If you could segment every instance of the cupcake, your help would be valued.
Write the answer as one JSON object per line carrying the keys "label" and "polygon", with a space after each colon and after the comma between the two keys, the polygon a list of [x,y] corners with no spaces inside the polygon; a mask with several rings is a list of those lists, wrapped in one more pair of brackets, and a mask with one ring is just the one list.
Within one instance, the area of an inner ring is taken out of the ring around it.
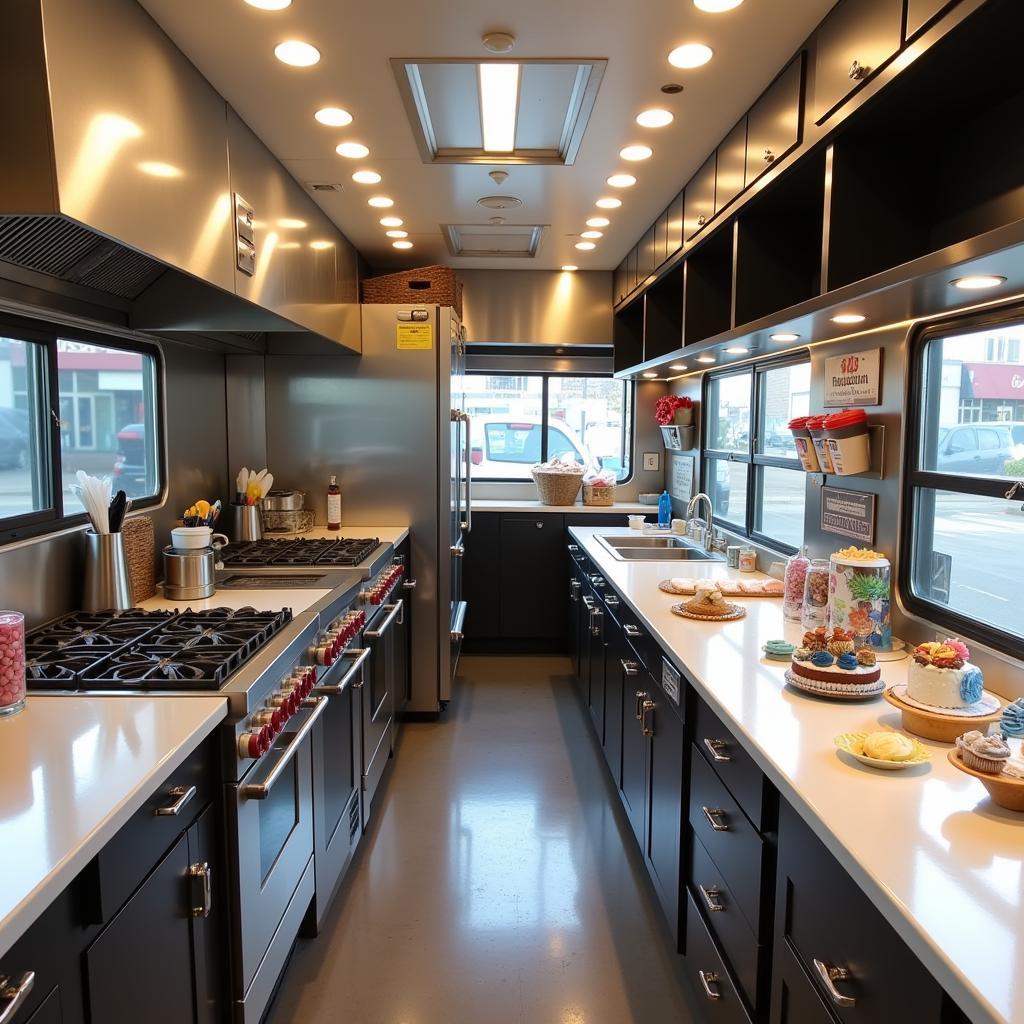
{"label": "cupcake", "polygon": [[818,627],[817,629],[805,632],[803,637],[801,646],[808,649],[812,652],[825,650],[826,646],[826,631],[824,627]]}
{"label": "cupcake", "polygon": [[864,667],[874,667],[877,661],[876,655],[874,651],[867,647],[862,647],[856,652],[856,656],[858,664]]}
{"label": "cupcake", "polygon": [[1006,705],[1003,711],[1000,726],[1002,732],[1005,736],[1024,737],[1024,698],[1020,698]]}
{"label": "cupcake", "polygon": [[1000,736],[987,736],[976,730],[972,730],[959,737],[956,741],[956,745],[960,752],[961,759],[966,766],[980,772],[991,774],[1000,774],[1011,753],[1009,747]]}
{"label": "cupcake", "polygon": [[844,630],[836,628],[829,636],[827,641],[826,648],[830,654],[837,658],[848,653],[853,654],[855,647],[852,634]]}

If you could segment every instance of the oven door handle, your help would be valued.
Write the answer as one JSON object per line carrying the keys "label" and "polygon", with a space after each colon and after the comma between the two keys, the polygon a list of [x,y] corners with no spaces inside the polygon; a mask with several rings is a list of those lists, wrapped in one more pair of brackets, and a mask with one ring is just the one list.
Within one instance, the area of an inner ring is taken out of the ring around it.
{"label": "oven door handle", "polygon": [[[346,688],[350,685],[371,653],[369,648],[363,649],[350,649],[343,652],[343,657],[351,661],[351,666],[338,683],[326,684],[321,684],[315,687],[314,693],[333,696],[342,694]],[[343,662],[335,662],[339,665]]]}
{"label": "oven door handle", "polygon": [[402,611],[404,601],[401,599],[393,604],[385,605],[384,609],[389,613],[378,629],[368,630],[364,630],[364,636],[370,639],[380,639]]}
{"label": "oven door handle", "polygon": [[269,798],[271,790],[295,755],[305,739],[329,703],[329,698],[325,696],[311,698],[312,710],[308,718],[295,733],[283,756],[277,763],[262,783],[243,784],[240,788],[242,796],[249,799],[262,800]]}

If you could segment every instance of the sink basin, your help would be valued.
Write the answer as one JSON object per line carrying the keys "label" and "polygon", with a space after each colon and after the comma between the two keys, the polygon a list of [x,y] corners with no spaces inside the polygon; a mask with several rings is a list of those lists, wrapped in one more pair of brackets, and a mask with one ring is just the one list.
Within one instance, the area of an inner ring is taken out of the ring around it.
{"label": "sink basin", "polygon": [[721,556],[707,552],[677,535],[667,536],[599,536],[598,541],[604,545],[617,560],[663,561],[721,561]]}

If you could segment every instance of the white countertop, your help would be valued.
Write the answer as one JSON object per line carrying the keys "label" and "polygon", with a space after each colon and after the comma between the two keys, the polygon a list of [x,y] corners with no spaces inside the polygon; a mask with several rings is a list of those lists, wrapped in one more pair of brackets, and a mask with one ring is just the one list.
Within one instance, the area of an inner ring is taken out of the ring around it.
{"label": "white countertop", "polygon": [[227,702],[218,696],[184,696],[172,698],[112,697],[30,694],[24,711],[0,722],[0,954],[4,955],[50,903],[118,831],[161,782],[209,735],[226,714]]}
{"label": "white countertop", "polygon": [[329,530],[322,526],[317,526],[301,534],[274,533],[267,535],[269,539],[360,539],[376,537],[381,541],[391,543],[396,547],[409,536],[409,526],[364,526],[343,524],[339,531]]}
{"label": "white countertop", "polygon": [[276,612],[289,607],[295,616],[310,608],[331,593],[331,588],[313,589],[217,589],[212,597],[206,599],[172,600],[164,598],[162,594],[162,585],[158,585],[157,595],[140,603],[139,607],[148,611],[170,611],[190,608],[196,611],[218,608],[253,608],[261,612]]}
{"label": "white countertop", "polygon": [[[716,713],[723,718],[783,795],[798,811],[950,995],[974,1021],[1024,1022],[1024,816],[996,807],[979,781],[958,771],[945,760],[950,745],[921,740],[933,752],[930,765],[898,772],[878,771],[836,754],[832,738],[841,732],[901,728],[899,713],[883,700],[847,705],[802,695],[784,684],[785,663],[765,661],[760,648],[769,639],[800,640],[802,628],[783,621],[781,599],[728,598],[745,606],[747,617],[730,623],[706,623],[677,617],[669,607],[680,599],[657,590],[658,581],[675,576],[756,579],[718,563],[617,561],[593,537],[618,531],[573,526],[571,531],[627,603],[643,620]],[[908,659],[882,663],[883,678],[889,685],[905,681]]]}
{"label": "white countertop", "polygon": [[649,522],[656,523],[658,510],[656,505],[644,505],[634,502],[617,502],[610,506],[584,505],[580,503],[567,506],[544,505],[539,500],[475,499],[471,503],[473,511],[488,512],[536,512],[586,514],[642,514],[647,516]]}

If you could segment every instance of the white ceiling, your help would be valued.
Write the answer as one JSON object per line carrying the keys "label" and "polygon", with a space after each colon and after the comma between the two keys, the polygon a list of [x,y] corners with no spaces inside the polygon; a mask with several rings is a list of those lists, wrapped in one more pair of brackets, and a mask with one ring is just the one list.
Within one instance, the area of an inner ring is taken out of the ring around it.
{"label": "white ceiling", "polygon": [[[206,0],[200,5],[173,0],[139,1],[300,182],[325,181],[344,183],[344,192],[316,195],[319,205],[376,268],[437,263],[478,268],[551,269],[571,262],[583,269],[613,269],[825,14],[835,0],[749,0],[723,15],[702,13],[688,0],[645,0],[629,5],[598,4],[590,0],[448,0],[444,3],[404,0],[351,4],[330,0],[296,0],[282,12],[261,11],[239,0]],[[576,162],[570,166],[508,166],[509,178],[500,188],[487,176],[491,166],[423,164],[392,71],[391,58],[487,57],[480,38],[488,30],[510,31],[518,38],[512,57],[607,57],[608,63]],[[526,205],[508,215],[508,223],[548,224],[535,260],[450,257],[439,225],[485,223],[495,213],[479,208],[476,199],[493,193],[519,196]],[[291,68],[275,60],[273,46],[288,38],[304,39],[321,49],[322,60],[312,68]],[[706,42],[716,53],[709,65],[689,72],[673,68],[665,59],[671,48],[688,41]],[[378,221],[387,212],[402,217],[415,247],[403,253],[392,249]],[[613,221],[590,254],[573,249],[588,216],[607,215]],[[645,130],[634,123],[636,112],[651,106],[664,106],[677,115],[672,126]],[[353,114],[353,124],[343,129],[324,127],[312,119],[315,109],[340,105]],[[654,148],[651,160],[629,166],[617,156],[623,145],[640,140]],[[353,161],[336,156],[334,146],[345,140],[361,141],[371,149],[369,158]],[[626,168],[639,178],[633,189],[613,191],[604,183],[608,175]],[[384,175],[379,186],[352,183],[351,172],[366,166]],[[381,192],[395,198],[394,210],[370,209],[366,198]],[[618,194],[624,206],[608,213],[594,209],[596,198]],[[684,93],[667,97],[658,90],[668,81],[684,84]]]}

